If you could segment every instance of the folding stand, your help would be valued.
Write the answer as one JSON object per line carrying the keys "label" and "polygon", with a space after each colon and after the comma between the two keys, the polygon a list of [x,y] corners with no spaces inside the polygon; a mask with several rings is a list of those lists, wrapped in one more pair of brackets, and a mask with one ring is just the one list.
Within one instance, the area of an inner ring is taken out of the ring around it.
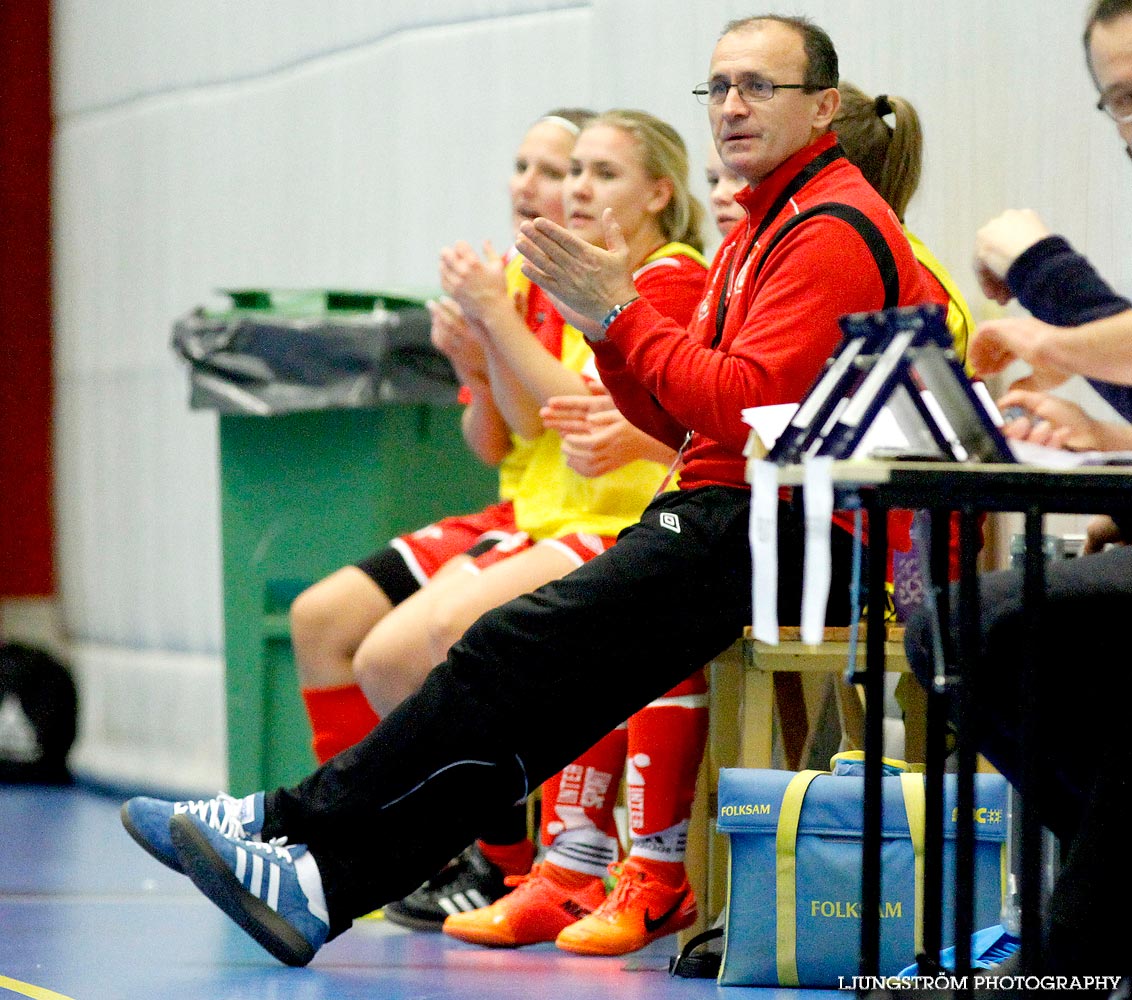
{"label": "folding stand", "polygon": [[[1085,509],[1100,502],[1100,496],[1065,498],[1065,475],[1019,469],[1001,432],[994,405],[974,388],[951,348],[940,307],[930,306],[851,316],[841,320],[845,339],[767,459],[780,465],[794,465],[808,456],[851,457],[883,406],[893,405],[915,451],[928,453],[931,463],[892,463],[859,478],[850,471],[857,462],[835,462],[834,481],[869,512],[869,593],[884,593],[887,557],[887,511],[897,508],[929,509],[931,514],[929,601],[936,611],[934,680],[928,692],[923,950],[918,959],[923,974],[935,972],[942,939],[943,797],[948,704],[953,701],[958,759],[954,928],[955,974],[970,985],[974,903],[974,776],[976,761],[975,714],[981,645],[977,571],[978,515],[983,510],[1023,510],[1027,516],[1024,597],[1029,647],[1024,685],[1023,746],[1036,747],[1036,657],[1040,648],[1045,576],[1041,518],[1045,510]],[[869,603],[865,672],[859,677],[866,694],[860,973],[869,978],[879,974],[880,942],[884,641],[884,602]],[[1038,766],[1035,753],[1022,753],[1021,971],[1033,970],[1040,936],[1041,831],[1036,809]],[[952,650],[948,557],[951,510],[959,510],[960,566],[957,643]],[[1107,494],[1125,474],[1068,473],[1075,486]]]}

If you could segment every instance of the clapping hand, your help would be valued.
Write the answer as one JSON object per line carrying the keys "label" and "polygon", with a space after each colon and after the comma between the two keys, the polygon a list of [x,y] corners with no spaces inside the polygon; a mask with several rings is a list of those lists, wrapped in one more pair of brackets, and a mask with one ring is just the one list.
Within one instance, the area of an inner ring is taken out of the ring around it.
{"label": "clapping hand", "polygon": [[557,431],[562,439],[562,448],[568,467],[586,477],[594,477],[611,472],[632,461],[643,458],[661,462],[671,461],[673,451],[629,423],[602,388],[593,395],[551,397],[539,413],[545,427]]}
{"label": "clapping hand", "polygon": [[592,322],[599,323],[612,308],[633,298],[637,293],[633,284],[628,247],[611,210],[606,208],[602,218],[606,248],[595,246],[566,229],[545,218],[523,222],[515,245],[525,259],[522,268],[524,274],[569,309]]}

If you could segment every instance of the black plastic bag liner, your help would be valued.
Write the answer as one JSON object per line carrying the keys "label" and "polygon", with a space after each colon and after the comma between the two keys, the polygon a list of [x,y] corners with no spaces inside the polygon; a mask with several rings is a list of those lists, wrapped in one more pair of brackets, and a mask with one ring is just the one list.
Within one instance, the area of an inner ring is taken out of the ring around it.
{"label": "black plastic bag liner", "polygon": [[334,408],[369,408],[390,403],[453,403],[459,386],[450,362],[429,342],[430,318],[422,299],[375,292],[352,292],[240,290],[227,292],[233,308],[218,312],[199,307],[173,325],[172,348],[190,364],[191,408],[264,416],[290,412]]}

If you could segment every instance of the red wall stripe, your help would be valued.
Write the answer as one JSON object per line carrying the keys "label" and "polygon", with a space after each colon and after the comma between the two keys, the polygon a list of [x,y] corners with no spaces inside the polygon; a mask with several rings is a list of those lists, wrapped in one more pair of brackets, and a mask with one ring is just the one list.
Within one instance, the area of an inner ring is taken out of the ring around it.
{"label": "red wall stripe", "polygon": [[49,0],[23,0],[0,3],[0,596],[40,596],[54,593],[52,434],[52,354],[50,282],[50,167],[51,145],[50,36]]}

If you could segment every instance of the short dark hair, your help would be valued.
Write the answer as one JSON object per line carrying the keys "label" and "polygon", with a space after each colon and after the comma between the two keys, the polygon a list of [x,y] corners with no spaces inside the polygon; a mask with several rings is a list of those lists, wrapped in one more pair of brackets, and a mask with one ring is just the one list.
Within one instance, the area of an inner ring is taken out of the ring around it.
{"label": "short dark hair", "polygon": [[762,22],[774,21],[792,29],[800,35],[807,62],[803,83],[807,90],[819,90],[838,87],[839,73],[838,57],[832,41],[825,31],[805,16],[789,16],[766,14],[731,21],[724,27],[721,37],[735,31],[751,28]]}
{"label": "short dark hair", "polygon": [[1083,39],[1087,65],[1095,83],[1096,77],[1092,62],[1090,49],[1092,32],[1098,23],[1108,23],[1121,17],[1132,13],[1132,0],[1095,0],[1087,19]]}

